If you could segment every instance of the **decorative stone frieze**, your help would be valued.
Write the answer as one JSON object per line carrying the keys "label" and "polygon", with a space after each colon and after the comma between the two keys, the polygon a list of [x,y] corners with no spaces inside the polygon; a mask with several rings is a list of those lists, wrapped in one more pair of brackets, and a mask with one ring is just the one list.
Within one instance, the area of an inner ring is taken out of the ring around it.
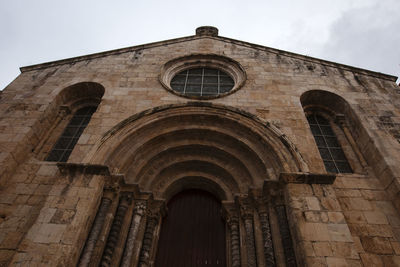
{"label": "decorative stone frieze", "polygon": [[90,164],[74,163],[58,162],[57,166],[62,174],[74,176],[77,173],[87,174],[98,175],[109,176],[111,175],[108,167],[104,165],[94,164]]}
{"label": "decorative stone frieze", "polygon": [[304,173],[281,173],[280,176],[280,181],[284,182],[285,183],[294,183],[313,184],[333,184],[335,180],[336,176],[335,174],[324,174]]}

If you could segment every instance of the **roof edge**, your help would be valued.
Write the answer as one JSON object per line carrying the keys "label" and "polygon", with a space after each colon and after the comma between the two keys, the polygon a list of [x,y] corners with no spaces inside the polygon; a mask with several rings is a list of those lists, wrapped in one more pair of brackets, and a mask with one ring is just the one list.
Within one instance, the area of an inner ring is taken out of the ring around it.
{"label": "roof edge", "polygon": [[388,80],[396,82],[399,77],[392,75],[370,70],[352,66],[341,63],[313,57],[304,55],[275,48],[265,46],[251,43],[244,41],[229,38],[220,36],[219,38],[223,38],[224,39],[235,43],[239,42],[240,44],[261,50],[267,51],[273,53],[278,54],[311,62],[317,63],[328,66],[333,67],[339,68],[344,70],[353,71],[371,76]]}
{"label": "roof edge", "polygon": [[81,61],[94,59],[111,55],[120,54],[140,49],[146,49],[150,48],[193,40],[207,38],[225,41],[252,48],[290,57],[324,65],[327,66],[338,68],[345,70],[359,73],[395,82],[397,81],[398,77],[393,75],[382,73],[348,65],[327,60],[304,55],[274,48],[252,43],[221,36],[201,36],[193,35],[191,36],[183,37],[148,43],[140,45],[116,49],[107,51],[69,58],[32,65],[20,67],[21,74],[22,73],[34,70],[42,69],[65,64],[69,64]]}
{"label": "roof edge", "polygon": [[100,52],[79,56],[68,58],[52,61],[36,64],[20,67],[20,72],[26,72],[34,70],[47,68],[59,65],[75,63],[76,62],[99,58],[111,55],[126,53],[140,49],[146,49],[155,47],[165,45],[187,41],[195,39],[200,39],[206,37],[199,37],[195,35],[191,36],[183,37],[148,43],[140,45],[121,48]]}

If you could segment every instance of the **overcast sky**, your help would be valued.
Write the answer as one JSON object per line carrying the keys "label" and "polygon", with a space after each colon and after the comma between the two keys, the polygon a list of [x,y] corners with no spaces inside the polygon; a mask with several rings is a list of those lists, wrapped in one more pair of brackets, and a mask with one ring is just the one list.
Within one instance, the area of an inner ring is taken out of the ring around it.
{"label": "overcast sky", "polygon": [[136,1],[82,0],[78,1],[42,0],[0,0],[0,91],[19,75],[19,67],[141,44],[168,39],[193,35],[196,27],[203,25],[218,26],[220,35],[227,37],[368,69],[398,76],[400,75],[400,0],[247,0],[206,0],[198,1],[182,0],[158,1],[152,0]]}

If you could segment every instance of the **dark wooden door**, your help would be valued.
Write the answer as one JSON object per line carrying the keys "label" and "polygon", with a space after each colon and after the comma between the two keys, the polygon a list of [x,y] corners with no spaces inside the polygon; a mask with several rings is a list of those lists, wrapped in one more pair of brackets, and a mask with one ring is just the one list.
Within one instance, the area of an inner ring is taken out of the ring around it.
{"label": "dark wooden door", "polygon": [[215,266],[217,267],[226,266],[225,239],[225,224],[221,216],[221,204],[213,195],[207,192],[199,190],[187,190],[178,194],[171,199],[168,204],[168,215],[164,218],[162,222],[155,267],[194,267],[203,266],[208,267]]}

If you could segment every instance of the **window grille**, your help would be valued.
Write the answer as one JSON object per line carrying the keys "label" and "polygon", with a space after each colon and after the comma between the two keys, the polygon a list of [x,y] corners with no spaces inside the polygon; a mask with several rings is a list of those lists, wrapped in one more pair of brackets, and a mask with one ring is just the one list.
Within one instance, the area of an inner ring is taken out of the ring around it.
{"label": "window grille", "polygon": [[171,81],[171,88],[176,91],[185,95],[192,96],[217,96],[229,92],[234,86],[234,81],[229,75],[222,71],[217,69],[209,68],[195,68],[191,69],[185,70],[173,77]]}
{"label": "window grille", "polygon": [[313,114],[307,117],[311,130],[317,144],[319,151],[324,163],[325,167],[328,172],[337,173],[352,173],[352,170],[342,149],[338,141],[336,136],[331,127],[328,120],[316,114]]}
{"label": "window grille", "polygon": [[71,119],[49,154],[46,159],[46,161],[66,162],[70,155],[80,136],[88,124],[90,120],[92,115],[96,110],[97,107],[89,106],[77,110]]}

